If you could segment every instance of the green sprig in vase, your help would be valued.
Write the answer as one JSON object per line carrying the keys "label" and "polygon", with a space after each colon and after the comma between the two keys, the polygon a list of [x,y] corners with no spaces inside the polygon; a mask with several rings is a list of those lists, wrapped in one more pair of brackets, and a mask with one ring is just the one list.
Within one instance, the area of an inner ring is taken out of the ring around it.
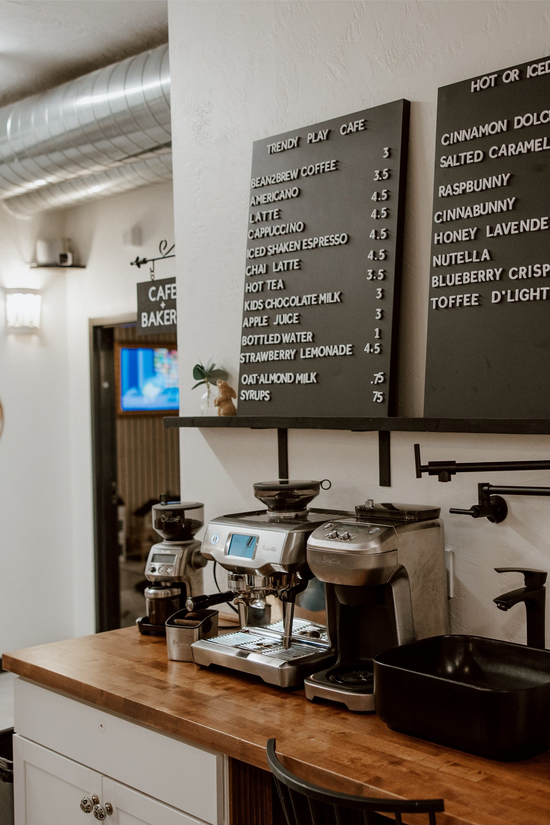
{"label": "green sprig in vase", "polygon": [[199,362],[193,369],[193,377],[197,382],[192,389],[205,384],[205,391],[201,397],[201,405],[200,403],[201,414],[206,416],[215,415],[214,401],[216,385],[216,381],[220,379],[226,381],[228,377],[227,371],[222,368],[217,368],[214,362],[210,361],[206,366]]}

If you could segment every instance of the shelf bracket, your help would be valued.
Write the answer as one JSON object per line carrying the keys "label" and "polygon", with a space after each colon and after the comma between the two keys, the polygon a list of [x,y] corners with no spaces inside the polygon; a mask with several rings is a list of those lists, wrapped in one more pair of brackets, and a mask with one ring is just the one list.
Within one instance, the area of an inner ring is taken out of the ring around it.
{"label": "shelf bracket", "polygon": [[379,458],[379,485],[385,487],[391,487],[391,435],[390,431],[384,430],[379,430],[378,436]]}
{"label": "shelf bracket", "polygon": [[285,428],[278,428],[277,431],[278,453],[278,477],[285,480],[289,478],[288,457],[288,430]]}

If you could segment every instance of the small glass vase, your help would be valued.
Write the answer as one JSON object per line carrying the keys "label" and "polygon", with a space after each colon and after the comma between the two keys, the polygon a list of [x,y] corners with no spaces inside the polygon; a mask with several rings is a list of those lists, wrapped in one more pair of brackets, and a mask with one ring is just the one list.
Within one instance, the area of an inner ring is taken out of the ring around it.
{"label": "small glass vase", "polygon": [[208,382],[205,383],[205,392],[201,395],[200,410],[202,416],[214,416],[216,413],[216,408],[214,404],[215,392],[214,387]]}

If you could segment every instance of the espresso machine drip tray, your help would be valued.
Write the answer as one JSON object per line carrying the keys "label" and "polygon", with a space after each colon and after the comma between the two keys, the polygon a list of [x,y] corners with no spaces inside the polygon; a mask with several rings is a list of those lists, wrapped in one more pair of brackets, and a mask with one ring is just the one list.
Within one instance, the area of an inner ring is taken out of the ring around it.
{"label": "espresso machine drip tray", "polygon": [[278,622],[259,628],[246,628],[213,638],[196,642],[191,646],[195,663],[203,666],[214,664],[258,675],[266,682],[283,687],[290,687],[300,684],[306,674],[310,672],[318,659],[320,667],[326,662],[329,644],[325,628],[320,625],[296,618],[293,623],[292,645],[286,650],[283,645],[283,622]]}
{"label": "espresso machine drip tray", "polygon": [[244,631],[239,631],[234,634],[230,634],[211,640],[213,644],[217,644],[223,646],[237,648],[244,651],[259,653],[268,656],[279,658],[287,661],[311,655],[312,648],[303,644],[294,644],[286,651],[280,641],[269,638]]}

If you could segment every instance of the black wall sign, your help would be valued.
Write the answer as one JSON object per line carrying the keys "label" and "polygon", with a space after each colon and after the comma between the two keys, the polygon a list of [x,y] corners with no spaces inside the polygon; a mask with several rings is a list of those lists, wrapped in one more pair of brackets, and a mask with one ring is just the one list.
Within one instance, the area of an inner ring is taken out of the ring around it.
{"label": "black wall sign", "polygon": [[177,329],[176,290],[176,278],[168,278],[167,279],[155,280],[137,284],[138,321],[137,332],[139,336],[162,333],[175,333]]}
{"label": "black wall sign", "polygon": [[429,310],[425,413],[428,417],[546,418],[550,416],[550,160],[550,59],[544,58],[439,89]]}
{"label": "black wall sign", "polygon": [[253,152],[238,399],[239,415],[334,416],[383,416],[392,413],[395,346],[393,318],[398,299],[409,106],[408,101],[398,101],[255,142]]}

